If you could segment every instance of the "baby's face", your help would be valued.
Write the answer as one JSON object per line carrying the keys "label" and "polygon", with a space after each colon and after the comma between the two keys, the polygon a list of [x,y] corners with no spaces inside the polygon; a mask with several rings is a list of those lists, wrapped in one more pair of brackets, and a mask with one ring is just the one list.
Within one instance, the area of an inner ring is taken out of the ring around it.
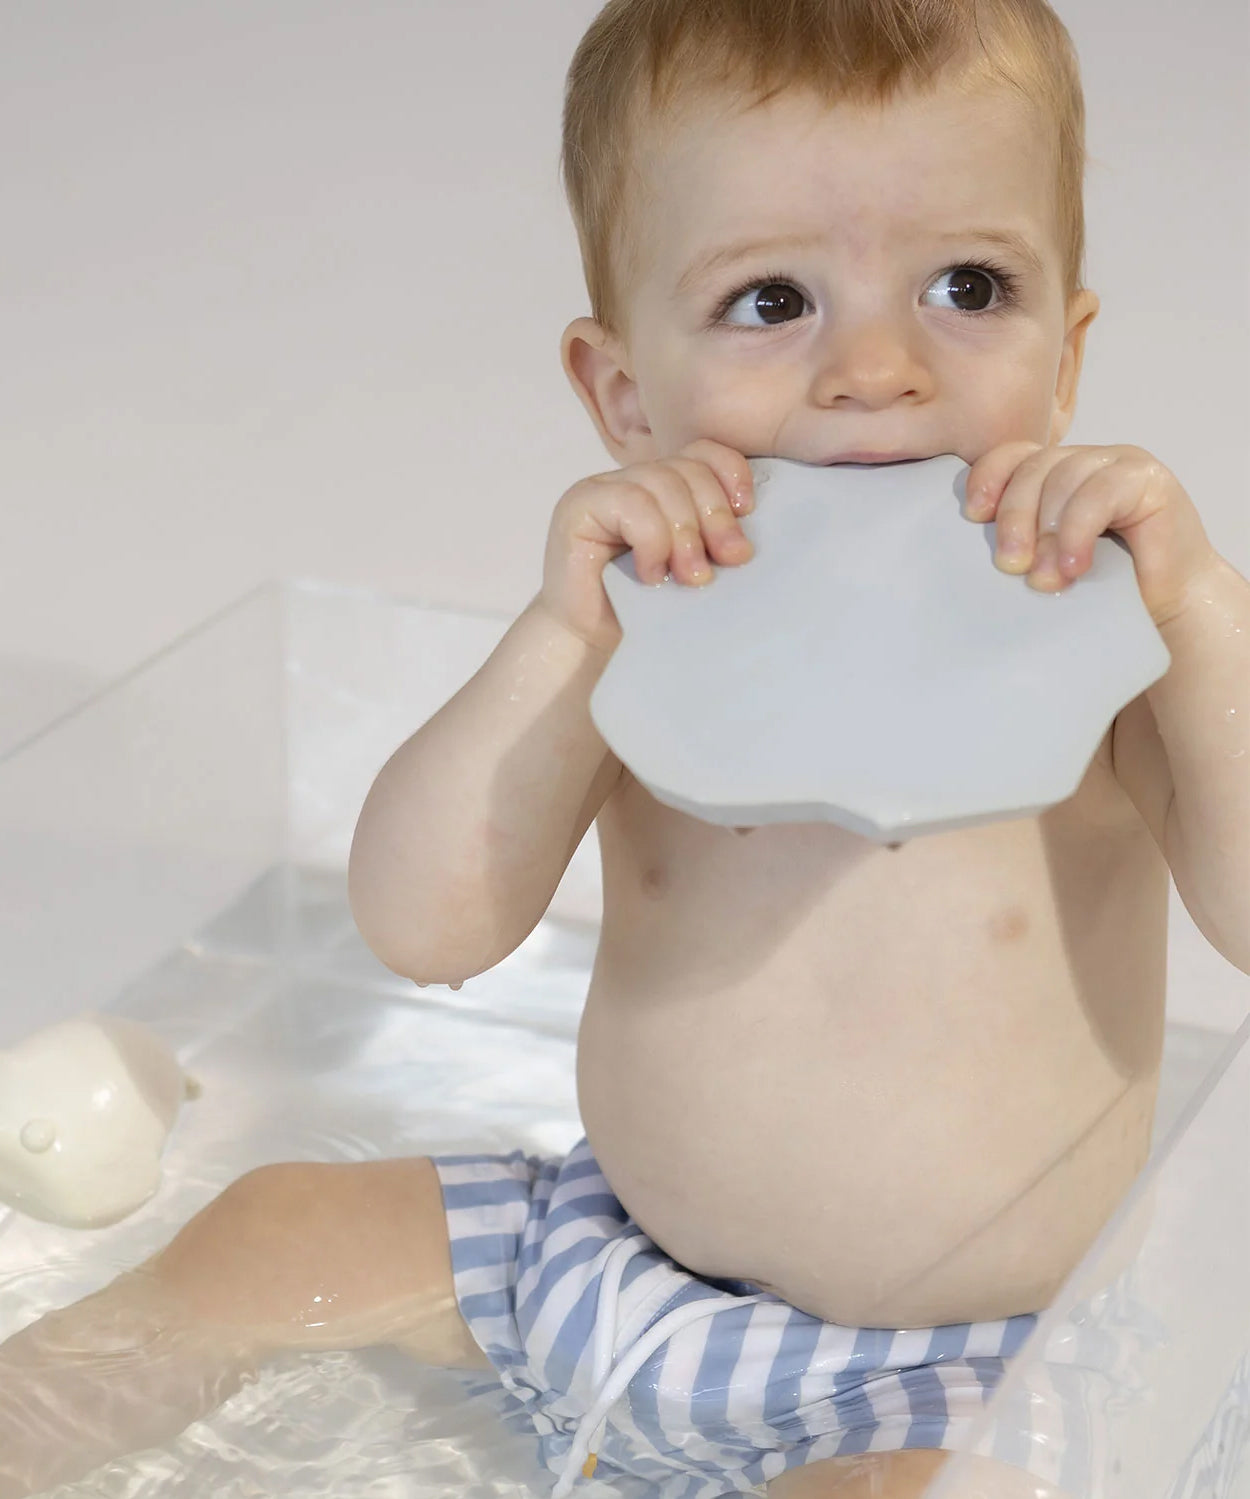
{"label": "baby's face", "polygon": [[[1001,95],[963,98],[949,88],[928,99],[909,98],[880,112],[827,109],[803,96],[784,94],[753,113],[707,112],[680,129],[644,167],[657,195],[647,212],[644,268],[632,291],[630,348],[607,342],[594,395],[606,420],[600,431],[622,464],[672,454],[697,437],[713,438],[751,456],[775,455],[812,463],[956,454],[970,464],[1002,441],[1059,442],[1070,420],[1086,327],[1099,305],[1091,292],[1065,307],[1051,177],[1037,120],[1024,106]],[[725,253],[739,241],[776,241],[731,255]],[[605,378],[615,364],[627,378]]]}

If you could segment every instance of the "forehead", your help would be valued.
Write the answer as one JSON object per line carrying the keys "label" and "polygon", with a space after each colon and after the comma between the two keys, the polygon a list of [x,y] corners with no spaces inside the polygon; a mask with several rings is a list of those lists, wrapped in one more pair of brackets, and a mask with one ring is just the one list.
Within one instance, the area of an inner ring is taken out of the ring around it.
{"label": "forehead", "polygon": [[929,95],[908,94],[883,107],[829,106],[807,95],[788,93],[752,110],[728,103],[702,105],[667,127],[645,152],[642,172],[652,196],[648,226],[653,266],[671,276],[723,245],[754,236],[810,235],[841,244],[852,254],[866,254],[894,235],[937,234],[992,227],[1019,232],[1044,255],[1052,252],[1053,168],[1049,135],[1033,105],[1000,90],[964,94],[948,84]]}

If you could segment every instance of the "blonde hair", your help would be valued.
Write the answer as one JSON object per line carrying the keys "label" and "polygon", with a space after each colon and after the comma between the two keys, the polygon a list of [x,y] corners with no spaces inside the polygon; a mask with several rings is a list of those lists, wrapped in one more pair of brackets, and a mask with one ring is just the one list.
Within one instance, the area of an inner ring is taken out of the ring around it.
{"label": "blonde hair", "polygon": [[1037,110],[1050,131],[1058,242],[1062,248],[1065,298],[1081,289],[1084,266],[1085,111],[1077,55],[1069,33],[1046,0],[608,0],[581,40],[568,70],[563,107],[561,165],[564,187],[579,240],[592,315],[608,333],[628,338],[628,289],[641,267],[641,231],[648,191],[643,164],[646,149],[684,114],[711,100],[745,98],[753,108],[787,89],[806,91],[826,105],[885,106],[902,90],[935,88],[947,75],[967,94],[994,84],[1014,91]]}

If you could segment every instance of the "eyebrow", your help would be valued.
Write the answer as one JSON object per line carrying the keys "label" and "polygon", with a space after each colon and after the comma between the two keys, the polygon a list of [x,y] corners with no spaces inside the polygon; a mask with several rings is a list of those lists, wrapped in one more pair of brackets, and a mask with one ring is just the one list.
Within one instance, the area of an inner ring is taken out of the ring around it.
{"label": "eyebrow", "polygon": [[[701,255],[685,270],[676,287],[674,296],[679,299],[697,283],[706,279],[711,273],[748,256],[767,250],[796,249],[819,243],[823,237],[818,234],[795,234],[764,239],[743,239]],[[1039,275],[1045,273],[1040,257],[1028,241],[1015,231],[992,228],[974,228],[938,235],[938,239],[947,242],[976,240],[993,244],[1011,253]]]}

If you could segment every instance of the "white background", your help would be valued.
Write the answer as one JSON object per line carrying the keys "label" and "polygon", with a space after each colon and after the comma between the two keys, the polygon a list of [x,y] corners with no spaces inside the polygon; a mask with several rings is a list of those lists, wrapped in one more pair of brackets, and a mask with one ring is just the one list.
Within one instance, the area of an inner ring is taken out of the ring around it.
{"label": "white background", "polygon": [[[563,78],[596,0],[8,0],[0,13],[0,520],[0,748],[268,576],[297,575],[376,587],[435,603],[518,613],[539,585],[547,523],[558,496],[579,477],[613,467],[559,366],[561,330],[589,308],[557,169]],[[1141,444],[1174,469],[1195,500],[1218,550],[1250,573],[1250,236],[1246,230],[1250,147],[1250,11],[1241,0],[1207,0],[1196,14],[1165,0],[1123,0],[1065,0],[1058,8],[1081,53],[1089,116],[1089,280],[1104,302],[1089,338],[1078,413],[1068,441]]]}
{"label": "white background", "polygon": [[[614,467],[567,382],[558,355],[564,325],[590,310],[558,171],[564,74],[597,0],[7,0],[0,7],[0,381],[0,752],[267,577],[300,576],[371,587],[428,603],[516,614],[537,590],[551,508],[577,478]],[[1220,552],[1250,575],[1250,11],[1241,0],[1206,0],[1199,25],[1169,0],[1138,0],[1126,30],[1122,0],[1065,0],[1057,7],[1081,53],[1088,112],[1088,280],[1103,302],[1089,336],[1072,443],[1133,443],[1150,449],[1182,478]],[[1248,985],[1198,934],[1174,894],[1169,1004],[1174,1017],[1233,1027],[1246,1012]],[[585,845],[574,863],[597,880],[597,860]]]}

